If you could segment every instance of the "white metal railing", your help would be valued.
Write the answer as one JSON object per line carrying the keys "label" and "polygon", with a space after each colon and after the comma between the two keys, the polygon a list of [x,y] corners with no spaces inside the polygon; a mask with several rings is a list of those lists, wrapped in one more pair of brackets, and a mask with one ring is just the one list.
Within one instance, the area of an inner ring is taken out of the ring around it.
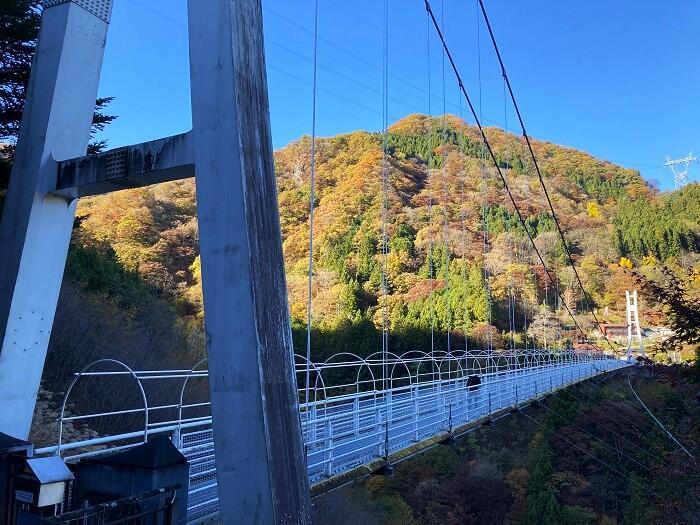
{"label": "white metal railing", "polygon": [[[307,454],[307,468],[310,482],[315,483],[377,459],[388,459],[389,455],[442,432],[450,432],[461,426],[507,408],[513,408],[570,384],[628,365],[627,361],[596,353],[556,352],[530,349],[526,351],[433,353],[411,352],[382,361],[379,353],[365,358],[347,353],[334,355],[322,363],[309,363],[309,397],[305,400],[307,364],[302,356],[296,356],[302,431]],[[204,360],[189,370],[136,371],[116,360],[101,360],[89,365],[76,375],[66,393],[60,413],[57,444],[35,450],[38,455],[58,454],[66,456],[67,461],[132,447],[157,434],[168,434],[190,463],[188,520],[193,523],[206,519],[218,511],[215,458],[209,401],[186,402],[188,388],[195,379],[206,380],[208,371],[200,368]],[[129,379],[144,406],[82,414],[68,414],[66,410],[70,396],[79,381],[115,379]],[[100,421],[125,415],[142,417],[143,427],[90,439],[64,443],[64,424],[70,422]],[[172,402],[149,403],[150,386],[157,382],[168,386],[157,390],[162,398],[163,390],[172,393]]]}

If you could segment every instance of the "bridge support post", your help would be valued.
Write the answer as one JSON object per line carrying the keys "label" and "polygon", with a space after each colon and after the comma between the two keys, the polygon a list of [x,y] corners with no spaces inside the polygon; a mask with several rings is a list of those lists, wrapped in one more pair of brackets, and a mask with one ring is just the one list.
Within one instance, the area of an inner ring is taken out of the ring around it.
{"label": "bridge support post", "polygon": [[44,9],[9,187],[0,225],[0,391],[0,431],[19,438],[28,436],[59,294],[73,224],[76,201],[48,194],[56,188],[56,160],[84,155],[88,144],[104,51],[104,47],[111,10],[111,0],[85,2],[53,1]]}
{"label": "bridge support post", "polygon": [[310,415],[307,420],[307,430],[308,442],[313,444],[317,437],[316,423],[317,419],[317,407],[315,399],[312,406],[311,405]]}
{"label": "bridge support post", "polygon": [[378,458],[384,455],[382,449],[384,441],[383,422],[381,416],[381,411],[379,407],[375,398],[374,420],[375,426],[375,433],[377,437],[377,443],[376,452]]}
{"label": "bridge support post", "polygon": [[416,396],[414,396],[413,403],[413,413],[412,417],[413,421],[413,441],[418,442],[419,440],[419,402]]}
{"label": "bridge support post", "polygon": [[262,523],[277,524],[310,523],[309,492],[301,434],[290,323],[286,291],[270,126],[260,0],[188,0],[194,152],[205,321],[221,521],[228,524]]}
{"label": "bridge support post", "polygon": [[359,436],[360,432],[360,409],[359,394],[357,394],[353,402],[353,432],[355,436]]}
{"label": "bridge support post", "polygon": [[330,419],[326,419],[325,424],[325,451],[324,458],[325,462],[324,467],[324,473],[327,477],[331,477],[333,474],[333,429],[332,424]]}

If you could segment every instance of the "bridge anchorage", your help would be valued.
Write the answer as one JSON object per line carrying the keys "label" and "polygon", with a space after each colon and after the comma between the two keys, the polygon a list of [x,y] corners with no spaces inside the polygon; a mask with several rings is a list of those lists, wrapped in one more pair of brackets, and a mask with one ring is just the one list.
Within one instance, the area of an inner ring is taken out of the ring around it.
{"label": "bridge anchorage", "polygon": [[[0,225],[0,430],[15,449],[35,457],[22,466],[39,486],[49,466],[64,472],[69,495],[81,483],[81,476],[135,461],[156,446],[173,462],[150,467],[174,467],[187,460],[185,479],[136,496],[177,501],[185,508],[177,523],[197,523],[217,516],[224,523],[310,523],[309,493],[319,493],[363,471],[391,470],[394,463],[435,443],[451,439],[477,425],[489,423],[566,386],[630,364],[611,355],[567,349],[495,349],[489,340],[483,350],[455,350],[447,332],[447,351],[413,351],[398,355],[389,351],[387,291],[388,220],[387,57],[384,53],[384,156],[382,166],[383,337],[381,351],[365,357],[350,353],[335,354],[322,362],[312,362],[309,342],[306,355],[293,355],[272,154],[260,0],[188,0],[190,68],[193,129],[186,133],[85,157],[112,6],[112,0],[46,0],[11,181]],[[33,450],[27,439],[54,316],[78,198],[188,177],[196,180],[208,360],[184,370],[139,370],[117,360],[100,360],[78,372],[64,397],[55,444]],[[93,412],[70,408],[71,395],[86,382],[122,381],[119,399],[136,404]],[[488,151],[506,190],[510,192],[427,0],[426,8],[481,133],[483,157]],[[88,439],[72,439],[64,431],[67,425],[88,420],[106,431]],[[555,282],[526,225],[524,229],[543,267],[545,279]],[[22,511],[36,507],[33,493],[25,492]],[[11,506],[0,493],[0,513],[15,512]],[[431,244],[429,276],[436,278]],[[69,498],[51,500],[63,510]],[[523,224],[521,213],[511,194],[512,206]],[[58,459],[64,460],[76,474],[76,480]],[[310,248],[309,276],[313,273],[313,252]]]}

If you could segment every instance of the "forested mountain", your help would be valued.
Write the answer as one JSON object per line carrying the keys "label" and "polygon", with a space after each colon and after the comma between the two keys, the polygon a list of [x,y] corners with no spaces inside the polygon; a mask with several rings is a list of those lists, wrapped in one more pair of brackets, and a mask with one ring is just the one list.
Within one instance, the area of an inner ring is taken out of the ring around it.
{"label": "forested mountain", "polygon": [[[360,131],[317,140],[313,296],[314,352],[319,356],[345,350],[368,354],[379,347],[378,327],[383,324],[382,257],[382,225],[387,224],[387,300],[392,348],[396,353],[429,344],[432,326],[437,347],[444,347],[449,326],[454,347],[463,347],[466,333],[472,344],[481,345],[488,337],[496,347],[511,344],[511,327],[517,345],[525,338],[565,339],[571,321],[563,306],[576,313],[580,324],[591,329],[588,309],[565,256],[525,144],[519,137],[491,127],[486,133],[526,225],[557,282],[549,282],[493,166],[484,156],[478,131],[455,117],[413,115],[396,122],[388,131],[387,214],[382,221],[383,183],[383,135]],[[534,150],[584,284],[601,318],[617,321],[624,312],[624,290],[635,286],[628,268],[649,266],[658,261],[697,263],[700,229],[700,186],[691,184],[681,191],[661,195],[647,185],[637,172],[596,159],[580,151],[533,140]],[[69,278],[127,308],[143,306],[156,295],[166,299],[189,350],[201,346],[201,298],[194,182],[182,181],[81,200],[68,269]],[[306,325],[310,178],[310,137],[303,137],[275,153],[284,250],[293,325],[299,330]]]}

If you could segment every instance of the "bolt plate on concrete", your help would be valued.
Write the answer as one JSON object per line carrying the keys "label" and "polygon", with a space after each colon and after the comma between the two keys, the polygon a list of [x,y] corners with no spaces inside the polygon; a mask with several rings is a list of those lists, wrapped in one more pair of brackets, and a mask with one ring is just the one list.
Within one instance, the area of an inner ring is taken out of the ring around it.
{"label": "bolt plate on concrete", "polygon": [[58,5],[70,2],[74,3],[101,19],[108,23],[110,22],[112,0],[44,0],[43,4],[45,9]]}

